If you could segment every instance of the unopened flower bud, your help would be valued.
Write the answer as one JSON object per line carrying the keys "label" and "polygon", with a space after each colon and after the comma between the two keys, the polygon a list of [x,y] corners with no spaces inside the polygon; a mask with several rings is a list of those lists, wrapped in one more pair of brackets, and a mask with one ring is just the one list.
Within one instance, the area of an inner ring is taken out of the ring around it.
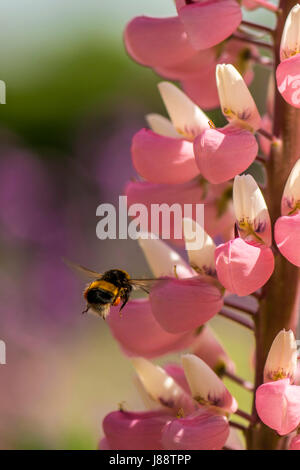
{"label": "unopened flower bud", "polygon": [[264,381],[266,382],[279,380],[289,378],[292,384],[294,382],[297,366],[297,344],[292,330],[286,331],[282,329],[275,338],[270,349],[266,362],[264,372]]}

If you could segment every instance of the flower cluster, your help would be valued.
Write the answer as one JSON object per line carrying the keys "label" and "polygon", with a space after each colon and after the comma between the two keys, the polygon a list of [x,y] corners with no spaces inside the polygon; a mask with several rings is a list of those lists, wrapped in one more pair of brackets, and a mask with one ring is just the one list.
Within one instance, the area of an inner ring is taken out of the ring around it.
{"label": "flower cluster", "polygon": [[[274,94],[278,91],[290,105],[299,109],[300,67],[300,6],[296,5],[287,16],[280,45],[280,61],[276,71],[277,89],[274,80],[270,80],[266,114],[262,120],[248,86],[252,79],[254,63],[267,63],[268,57],[261,57],[256,46],[259,42],[249,23],[243,21],[240,3],[234,0],[176,1],[177,16],[169,18],[137,17],[125,29],[125,42],[128,53],[138,63],[152,68],[165,79],[180,81],[182,89],[166,80],[157,85],[169,118],[153,113],[146,115],[148,127],[138,131],[132,138],[132,161],[140,179],[127,184],[125,189],[129,204],[183,204],[204,202],[205,206],[205,230],[197,224],[194,214],[182,220],[185,247],[189,263],[159,238],[160,229],[150,237],[141,236],[139,242],[155,278],[159,278],[151,290],[148,298],[131,300],[125,308],[121,318],[116,308],[112,308],[108,323],[112,333],[126,355],[130,356],[137,373],[137,385],[150,411],[130,412],[121,409],[106,416],[103,423],[105,437],[100,444],[100,449],[220,449],[231,446],[233,423],[229,416],[239,411],[236,402],[220,379],[226,374],[243,385],[248,385],[235,375],[235,366],[206,322],[220,313],[254,329],[252,320],[248,322],[236,314],[237,302],[242,312],[258,316],[264,290],[276,268],[275,257],[282,257],[300,268],[300,252],[297,247],[300,239],[300,161],[295,157],[281,197],[281,214],[273,211],[271,220],[262,189],[247,170],[255,160],[267,163],[283,146],[282,135],[271,135],[274,112]],[[280,325],[265,364],[264,383],[258,377],[256,381],[256,411],[249,417],[250,427],[255,426],[257,417],[280,436],[289,434],[300,425],[300,388],[295,383],[297,368],[297,351],[294,333]],[[190,353],[182,355],[182,365],[166,365],[163,369],[148,361],[166,353],[188,349]],[[205,112],[219,105],[228,123],[218,129]],[[278,13],[277,7],[264,0],[243,0],[243,7],[252,9],[262,6]],[[191,249],[196,231],[202,234],[203,243],[196,249]],[[253,311],[245,299],[238,298],[251,295],[256,304]],[[299,438],[295,436],[289,448],[299,448]],[[171,241],[177,241],[171,232]]]}

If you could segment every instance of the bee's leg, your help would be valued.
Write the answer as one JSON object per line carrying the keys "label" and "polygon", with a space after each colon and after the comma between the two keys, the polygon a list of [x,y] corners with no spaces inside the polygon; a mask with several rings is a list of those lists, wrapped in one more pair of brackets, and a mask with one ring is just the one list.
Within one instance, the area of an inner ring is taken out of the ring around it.
{"label": "bee's leg", "polygon": [[82,310],[82,314],[84,314],[88,312],[90,307],[89,306],[88,304],[86,308],[83,312]]}
{"label": "bee's leg", "polygon": [[120,308],[120,313],[123,308],[124,308],[130,297],[130,293],[129,292],[125,292],[122,296],[123,303],[122,304]]}

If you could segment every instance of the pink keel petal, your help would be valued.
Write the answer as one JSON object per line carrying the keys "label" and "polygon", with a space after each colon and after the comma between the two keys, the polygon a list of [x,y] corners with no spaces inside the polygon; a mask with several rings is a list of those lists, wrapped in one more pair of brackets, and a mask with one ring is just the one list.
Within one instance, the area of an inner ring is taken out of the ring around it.
{"label": "pink keel petal", "polygon": [[227,419],[221,415],[216,415],[201,409],[188,416],[187,418],[176,419],[169,422],[164,428],[162,440],[164,448],[170,450],[220,450],[224,445],[229,435],[229,427]]}
{"label": "pink keel petal", "polygon": [[199,51],[198,51],[192,56],[190,58],[171,67],[156,67],[155,69],[157,73],[171,80],[180,80],[197,77],[202,73],[206,74],[207,70],[214,74],[216,63],[216,53],[215,48],[211,48]]}
{"label": "pink keel petal", "polygon": [[217,184],[227,181],[247,169],[256,157],[258,150],[258,146],[255,138],[252,133],[245,130],[238,129],[231,126],[227,126],[222,129],[210,129],[206,130],[199,136],[195,139],[194,146],[195,157],[200,171],[206,179],[212,183]]}
{"label": "pink keel petal", "polygon": [[184,279],[167,278],[155,285],[150,294],[150,302],[154,316],[164,329],[172,333],[178,333],[191,330],[203,324],[217,314],[222,307],[223,303],[223,298],[218,288],[204,280],[198,278]]}
{"label": "pink keel petal", "polygon": [[141,356],[147,358],[151,358],[163,355],[168,353],[186,348],[194,340],[193,333],[183,334],[171,334],[165,331],[159,324],[154,317],[151,310],[150,304],[148,299],[137,299],[129,302],[122,311],[122,316],[120,316],[119,307],[113,307],[107,319],[111,332],[128,356]]}
{"label": "pink keel petal", "polygon": [[275,430],[281,435],[287,434],[293,431],[298,425],[300,421],[300,387],[295,385],[290,385],[289,379],[277,380],[279,381],[265,383],[258,388],[256,392],[256,407],[259,417],[266,425]]}
{"label": "pink keel petal", "polygon": [[300,238],[300,213],[293,216],[285,216],[278,218],[275,225],[274,234],[276,243],[282,255],[286,258],[293,264],[300,267],[300,252],[299,248]]}
{"label": "pink keel petal", "polygon": [[242,15],[240,7],[235,0],[211,0],[203,2],[198,2],[194,4],[187,5],[179,9],[178,15],[184,26],[192,45],[197,49],[206,49],[215,45],[222,41],[231,35],[239,25],[242,20]]}
{"label": "pink keel petal", "polygon": [[296,435],[291,441],[289,446],[289,450],[300,450],[300,435]]}
{"label": "pink keel petal", "polygon": [[171,66],[184,61],[195,54],[196,50],[192,46],[189,41],[186,33],[178,17],[164,18],[154,18],[142,16],[135,18],[127,25],[124,36],[125,43],[127,51],[131,55],[133,59],[142,64],[153,67],[160,67]]}
{"label": "pink keel petal", "polygon": [[192,142],[183,139],[179,139],[162,136],[146,129],[141,129],[133,138],[131,151],[134,167],[141,176],[150,182],[154,183],[171,184],[177,184],[189,181],[200,173],[195,161]]}
{"label": "pink keel petal", "polygon": [[108,444],[112,450],[162,450],[163,448],[161,442],[162,430],[165,425],[171,418],[170,416],[160,411],[142,412],[136,412],[116,411],[108,414],[103,421],[103,429],[107,439]]}
{"label": "pink keel petal", "polygon": [[271,249],[263,246],[258,246],[252,245],[239,238],[237,238],[224,244],[218,246],[215,253],[216,267],[218,279],[227,290],[240,296],[245,296],[254,292],[265,284],[273,273],[274,267],[274,257]]}
{"label": "pink keel petal", "polygon": [[278,89],[285,101],[296,108],[300,108],[300,53],[285,60],[279,64],[276,71],[276,75],[277,85]]}

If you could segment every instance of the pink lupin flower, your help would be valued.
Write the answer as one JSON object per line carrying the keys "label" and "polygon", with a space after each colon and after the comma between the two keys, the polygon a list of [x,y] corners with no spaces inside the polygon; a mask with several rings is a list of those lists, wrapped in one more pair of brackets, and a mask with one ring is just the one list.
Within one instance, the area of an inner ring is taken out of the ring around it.
{"label": "pink lupin flower", "polygon": [[278,434],[283,435],[290,433],[299,425],[300,419],[300,387],[296,385],[292,385],[295,377],[297,366],[297,346],[293,332],[282,330],[276,337],[272,345],[265,365],[264,376],[266,382],[257,389],[256,394],[256,407],[259,417],[265,424],[278,432]]}
{"label": "pink lupin flower", "polygon": [[155,411],[137,412],[119,411],[115,411],[107,415],[103,421],[103,428],[106,438],[104,442],[104,448],[115,450],[144,450],[162,450],[163,446],[161,440],[162,428],[170,421],[171,417],[165,412],[161,410]]}
{"label": "pink lupin flower", "polygon": [[258,150],[258,146],[255,138],[253,134],[260,126],[261,119],[253,99],[242,77],[236,69],[232,65],[218,64],[216,72],[217,84],[220,102],[223,113],[228,120],[230,124],[222,129],[217,129],[213,128],[203,131],[201,135],[196,138],[194,144],[194,151],[197,164],[201,173],[206,178],[211,182],[217,184],[227,181],[248,168],[256,157]]}
{"label": "pink lupin flower", "polygon": [[300,43],[299,39],[300,35],[300,5],[296,4],[291,10],[286,20],[281,40],[280,53],[281,62],[278,66],[276,72],[276,77],[278,89],[285,101],[296,108],[300,108],[300,75],[299,71],[300,65]]}
{"label": "pink lupin flower", "polygon": [[175,256],[170,264],[169,258],[163,267],[163,262],[166,257],[162,252],[170,250],[161,240],[140,239],[139,242],[143,250],[155,276],[168,275],[155,284],[150,293],[150,304],[154,317],[163,328],[170,333],[177,334],[189,331],[201,325],[217,314],[223,304],[223,297],[220,288],[214,279],[210,277],[214,272],[214,244],[208,235],[203,233],[203,245],[197,250],[190,251],[191,245],[196,242],[191,239],[195,225],[200,233],[204,232],[200,226],[190,219],[184,219],[184,234],[187,240],[187,233],[192,233],[187,244],[188,251],[192,265],[198,272],[205,275],[197,277],[191,269],[189,277],[186,277],[187,271],[183,273],[184,277],[175,277],[174,267],[176,267],[176,275],[180,276],[180,272],[177,268]]}
{"label": "pink lupin flower", "polygon": [[300,255],[299,250],[295,248],[299,245],[300,235],[300,158],[294,166],[285,185],[281,203],[281,211],[283,215],[276,220],[274,231],[275,240],[281,254],[293,264],[300,267]]}
{"label": "pink lupin flower", "polygon": [[232,34],[242,21],[242,16],[239,4],[234,0],[200,0],[195,3],[187,5],[182,5],[182,1],[177,3],[177,8],[179,17],[183,24],[192,45],[197,49],[206,49],[215,45],[227,38]]}
{"label": "pink lupin flower", "polygon": [[274,256],[269,246],[271,243],[271,226],[270,219],[267,207],[261,192],[257,184],[251,175],[242,175],[235,178],[233,190],[233,198],[235,213],[237,221],[237,227],[241,238],[237,238],[217,247],[215,255],[216,257],[216,266],[218,278],[222,285],[231,292],[241,296],[248,295],[260,288],[266,283],[272,274],[274,269]]}
{"label": "pink lupin flower", "polygon": [[173,184],[177,184],[187,182],[199,174],[199,170],[195,162],[192,142],[196,136],[209,127],[208,123],[209,119],[179,88],[172,84],[167,82],[161,82],[158,87],[172,121],[170,121],[160,115],[152,114],[147,117],[149,123],[152,130],[141,129],[133,138],[131,151],[134,166],[139,174],[147,180],[154,183]]}
{"label": "pink lupin flower", "polygon": [[124,353],[130,356],[142,356],[146,358],[154,358],[172,352],[184,349],[190,345],[194,340],[194,336],[192,332],[181,334],[171,334],[162,328],[153,316],[150,304],[148,299],[138,299],[129,301],[125,307],[121,317],[118,307],[113,307],[107,319],[108,324],[112,334],[120,345]]}
{"label": "pink lupin flower", "polygon": [[222,381],[203,360],[192,354],[187,354],[182,356],[182,364],[191,392],[193,398],[201,405],[214,410],[225,413],[235,413],[238,406],[236,400],[229,392]]}
{"label": "pink lupin flower", "polygon": [[168,67],[184,61],[195,55],[197,51],[191,44],[185,31],[182,23],[177,16],[168,18],[154,18],[142,16],[133,19],[127,26],[125,30],[124,37],[126,48],[131,57],[138,62],[143,65],[154,67]]}
{"label": "pink lupin flower", "polygon": [[258,145],[256,140],[252,133],[236,127],[229,125],[220,129],[209,129],[205,131],[195,140],[194,147],[196,162],[199,168],[200,173],[213,184],[218,184],[229,180],[249,167],[256,157],[258,150]]}
{"label": "pink lupin flower", "polygon": [[169,421],[164,428],[162,434],[162,442],[165,449],[174,450],[221,450],[228,439],[229,433],[229,427],[227,418],[223,415],[214,414],[204,409],[200,409],[185,417]]}
{"label": "pink lupin flower", "polygon": [[289,450],[300,450],[300,435],[298,434],[295,436],[294,436],[290,443],[289,448]]}

